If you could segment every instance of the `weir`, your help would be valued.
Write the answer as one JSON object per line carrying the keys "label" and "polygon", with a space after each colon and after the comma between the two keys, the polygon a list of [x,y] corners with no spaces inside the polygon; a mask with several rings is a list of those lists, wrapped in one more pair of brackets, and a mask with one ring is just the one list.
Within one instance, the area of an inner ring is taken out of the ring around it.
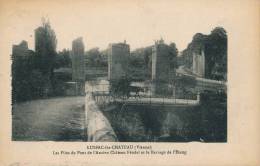
{"label": "weir", "polygon": [[87,130],[88,141],[93,142],[113,142],[117,141],[117,138],[114,131],[106,117],[105,117],[99,109],[93,98],[93,97],[90,93],[86,93],[85,102],[85,116],[86,118],[85,123]]}
{"label": "weir", "polygon": [[[88,141],[98,142],[101,141],[111,142],[118,141],[148,141],[146,140],[155,141],[163,141],[161,140],[177,141],[200,140],[199,136],[201,131],[200,126],[201,119],[205,119],[204,114],[200,107],[201,103],[200,95],[192,99],[178,99],[173,96],[159,96],[153,95],[149,92],[140,92],[140,95],[136,96],[136,94],[132,93],[127,97],[115,96],[109,91],[109,83],[101,79],[101,81],[91,82],[86,82],[85,91],[86,91],[85,106],[86,122]],[[203,88],[202,84],[219,84],[221,88],[215,88],[215,90],[225,87],[225,83],[204,79],[197,79],[197,82],[201,82],[199,86]],[[205,112],[212,112],[210,109]],[[212,89],[207,87],[204,89]]]}

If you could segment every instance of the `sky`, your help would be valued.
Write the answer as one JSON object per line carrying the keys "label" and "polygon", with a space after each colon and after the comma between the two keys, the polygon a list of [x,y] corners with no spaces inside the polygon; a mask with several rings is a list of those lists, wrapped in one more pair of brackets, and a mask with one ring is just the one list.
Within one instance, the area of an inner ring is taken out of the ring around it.
{"label": "sky", "polygon": [[[54,30],[58,41],[57,50],[61,50],[65,48],[71,49],[72,40],[78,37],[83,37],[85,45],[85,50],[97,47],[104,49],[108,47],[109,43],[122,42],[126,40],[132,51],[136,48],[148,46],[153,44],[155,40],[164,39],[166,43],[175,42],[179,51],[185,49],[195,33],[200,33],[209,34],[214,27],[221,26],[225,28],[225,17],[219,13],[219,9],[224,10],[228,10],[228,6],[224,5],[223,1],[201,1],[204,3],[190,3],[193,1],[186,1],[152,0],[148,1],[144,0],[136,0],[128,1],[116,0],[76,1],[72,1],[56,0],[55,2],[38,0],[38,1],[27,0],[21,1],[12,0],[0,7],[0,20],[3,25],[2,31],[11,52],[11,48],[13,44],[17,44],[24,40],[28,41],[29,48],[34,50],[34,30],[41,25],[41,18],[46,17],[49,19],[51,26]],[[211,7],[208,8],[209,2]]]}

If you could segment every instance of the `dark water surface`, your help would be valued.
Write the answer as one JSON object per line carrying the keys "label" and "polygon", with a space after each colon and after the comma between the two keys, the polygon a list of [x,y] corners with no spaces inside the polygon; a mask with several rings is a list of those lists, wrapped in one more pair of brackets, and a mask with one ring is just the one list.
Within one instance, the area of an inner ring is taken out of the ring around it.
{"label": "dark water surface", "polygon": [[160,106],[127,106],[117,105],[116,109],[108,111],[103,111],[104,115],[108,118],[114,130],[118,137],[119,141],[126,142],[188,142],[192,141],[209,142],[226,142],[226,114],[220,115],[213,112],[218,108],[214,108],[214,110],[206,110],[212,114],[206,115],[202,107],[200,106],[187,107],[187,106],[171,106],[164,107]]}
{"label": "dark water surface", "polygon": [[12,139],[15,141],[83,141],[85,138],[85,129],[84,125],[85,119],[84,107],[85,97],[62,97],[58,98],[37,100],[21,103],[13,105],[12,116]]}

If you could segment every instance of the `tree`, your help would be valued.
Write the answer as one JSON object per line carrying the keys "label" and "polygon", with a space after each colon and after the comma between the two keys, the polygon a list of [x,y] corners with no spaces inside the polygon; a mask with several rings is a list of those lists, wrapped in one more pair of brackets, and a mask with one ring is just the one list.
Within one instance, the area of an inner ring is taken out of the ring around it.
{"label": "tree", "polygon": [[41,72],[45,75],[51,76],[54,68],[54,62],[56,54],[56,50],[57,42],[55,33],[52,29],[50,24],[49,21],[45,21],[45,19],[42,20],[42,25],[35,30],[35,48],[36,54],[38,58],[38,67]]}
{"label": "tree", "polygon": [[170,58],[169,56],[170,60],[171,68],[177,68],[177,60],[178,50],[175,43],[171,43],[169,44],[170,48]]}
{"label": "tree", "polygon": [[64,49],[58,53],[55,57],[54,68],[67,67],[71,68],[72,62],[70,57],[70,53],[69,50]]}
{"label": "tree", "polygon": [[53,71],[54,71],[55,58],[57,54],[56,51],[57,42],[55,33],[53,29],[51,27],[49,21],[45,21],[45,19],[42,20],[42,25],[35,30],[35,48],[37,59],[36,57],[37,68],[43,75],[44,77],[49,78],[45,81],[50,81],[48,89],[50,89],[49,93],[51,93],[48,95],[51,95],[53,87],[54,87],[54,75]]}
{"label": "tree", "polygon": [[151,76],[151,72],[152,60],[152,47],[150,46],[148,47],[146,47],[144,51],[144,61],[147,72],[148,70],[148,75]]}
{"label": "tree", "polygon": [[85,65],[92,67],[99,67],[104,66],[104,61],[103,63],[104,59],[102,57],[102,53],[100,52],[98,47],[94,47],[96,48],[93,48],[86,52],[86,54],[87,64]]}
{"label": "tree", "polygon": [[130,90],[131,80],[129,78],[125,77],[124,77],[120,79],[112,80],[110,82],[110,93],[114,96],[124,98],[126,98],[130,96]]}
{"label": "tree", "polygon": [[220,80],[226,80],[227,66],[227,35],[225,30],[221,27],[217,27],[212,30],[211,34],[207,37],[205,50],[206,58],[206,69],[207,67],[206,73],[206,77],[213,79]]}
{"label": "tree", "polygon": [[46,85],[51,82],[47,80],[49,79],[49,78],[43,75],[41,71],[38,69],[36,69],[35,62],[35,55],[31,55],[18,57],[14,55],[12,66],[12,98],[13,102],[25,101],[28,100],[40,98],[45,96],[47,94],[45,93],[50,87],[50,85]]}
{"label": "tree", "polygon": [[193,53],[196,52],[198,53],[201,49],[203,49],[205,54],[205,77],[210,79],[221,80],[226,80],[227,76],[227,34],[224,28],[220,27],[217,27],[213,29],[209,35],[205,35],[200,33],[196,33],[193,37],[193,39],[191,43],[189,43],[187,48],[183,51],[182,50],[182,54],[184,58],[184,63],[186,67],[191,69],[193,61]]}

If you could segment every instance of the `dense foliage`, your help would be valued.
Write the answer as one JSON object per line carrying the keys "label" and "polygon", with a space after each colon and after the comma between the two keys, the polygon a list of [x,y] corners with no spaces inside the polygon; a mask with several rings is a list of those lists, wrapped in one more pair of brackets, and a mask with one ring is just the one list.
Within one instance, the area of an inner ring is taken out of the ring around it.
{"label": "dense foliage", "polygon": [[185,60],[185,65],[190,68],[191,68],[192,64],[192,56],[193,52],[197,52],[200,49],[204,49],[205,55],[205,77],[210,79],[219,80],[227,80],[227,35],[225,30],[221,27],[217,27],[213,29],[209,35],[204,35],[200,33],[195,34],[192,41],[188,46],[182,53],[183,56]]}
{"label": "dense foliage", "polygon": [[56,52],[56,43],[57,45],[56,37],[54,32],[51,28],[49,22],[43,21],[43,25],[37,28],[35,33],[36,35],[36,48],[35,52],[28,50],[24,52],[24,56],[20,53],[19,55],[13,53],[12,58],[13,61],[12,66],[12,98],[13,102],[23,101],[45,97],[51,96],[55,96],[58,88],[57,83],[58,81],[54,74],[54,68],[63,67],[72,65],[71,64],[68,51],[64,51],[58,54]]}
{"label": "dense foliage", "polygon": [[129,78],[125,77],[121,79],[111,80],[110,81],[110,89],[109,89],[111,94],[116,97],[116,96],[119,97],[126,98],[130,96],[130,90],[131,80]]}
{"label": "dense foliage", "polygon": [[107,67],[108,64],[107,59],[107,55],[108,57],[106,50],[102,52],[99,51],[99,48],[95,47],[97,48],[93,48],[89,50],[85,53],[86,59],[86,66],[89,67]]}
{"label": "dense foliage", "polygon": [[[130,77],[134,80],[144,80],[151,79],[152,67],[152,52],[153,46],[146,46],[148,47],[140,48],[139,48],[131,52],[131,55],[129,59],[129,65],[128,69],[129,77]],[[177,62],[176,58],[178,53],[178,50],[175,43],[170,43],[169,46],[170,50],[169,51],[169,57],[171,68],[174,70],[177,66]]]}
{"label": "dense foliage", "polygon": [[[12,66],[12,93],[13,101],[23,101],[45,97],[52,96],[61,95],[64,90],[62,85],[64,81],[69,81],[71,78],[71,73],[61,72],[55,74],[54,70],[57,69],[60,71],[70,71],[72,65],[70,51],[65,49],[57,53],[56,48],[57,42],[55,34],[48,22],[43,21],[42,26],[38,27],[35,32],[36,43],[35,44],[35,52],[28,50],[27,54],[23,56],[13,54],[12,57],[13,61]],[[202,48],[205,50],[205,77],[210,79],[221,80],[227,80],[227,35],[225,30],[221,27],[217,27],[208,35],[198,33],[194,36],[192,41],[184,51],[182,51],[182,56],[184,63],[187,67],[191,68],[192,64],[192,53],[197,51]],[[112,82],[112,89],[116,94],[119,88],[126,94],[129,92],[124,92],[125,86],[128,86],[127,82],[132,81],[142,81],[151,79],[152,65],[152,58],[153,46],[148,46],[146,47],[133,50],[128,58],[127,79],[118,80],[117,82]],[[94,74],[96,76],[101,73],[107,74],[108,66],[108,50],[99,51],[99,48],[93,48],[85,52],[86,75]],[[178,67],[177,60],[178,50],[174,42],[168,45],[170,49],[169,60],[173,70]],[[178,82],[182,82],[182,89],[191,89],[189,83],[194,81],[185,79]]]}
{"label": "dense foliage", "polygon": [[55,68],[59,68],[64,67],[71,68],[72,64],[72,62],[70,56],[70,52],[69,50],[63,49],[62,51],[58,52],[59,53],[55,56],[54,67]]}

